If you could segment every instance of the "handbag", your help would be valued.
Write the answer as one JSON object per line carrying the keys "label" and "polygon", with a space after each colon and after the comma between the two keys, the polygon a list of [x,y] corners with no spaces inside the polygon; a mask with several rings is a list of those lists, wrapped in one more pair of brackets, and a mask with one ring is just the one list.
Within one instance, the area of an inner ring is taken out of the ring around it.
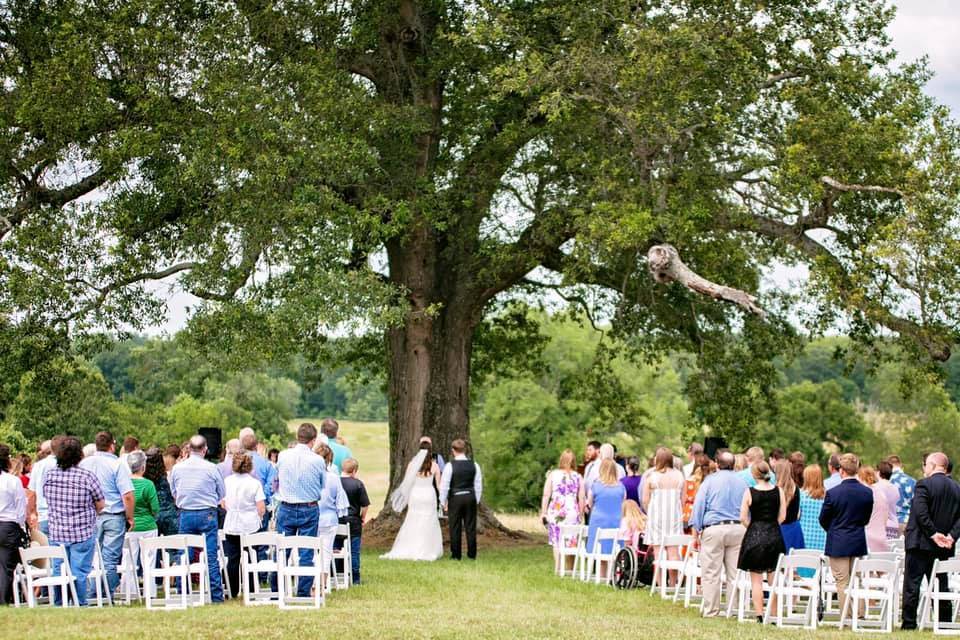
{"label": "handbag", "polygon": [[18,526],[18,537],[17,544],[18,548],[29,548],[31,545],[31,537],[29,532],[21,526]]}

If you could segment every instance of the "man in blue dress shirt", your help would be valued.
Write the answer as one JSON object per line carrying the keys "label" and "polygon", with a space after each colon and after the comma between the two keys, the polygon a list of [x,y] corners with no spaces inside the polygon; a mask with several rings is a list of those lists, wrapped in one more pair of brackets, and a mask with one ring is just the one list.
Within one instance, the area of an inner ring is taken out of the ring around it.
{"label": "man in blue dress shirt", "polygon": [[740,475],[733,471],[735,459],[731,452],[725,449],[718,452],[716,458],[718,470],[704,479],[696,495],[691,518],[691,525],[694,531],[695,543],[700,545],[700,560],[702,569],[703,607],[703,617],[714,617],[719,615],[722,590],[721,571],[725,569],[729,593],[733,593],[733,585],[737,572],[737,562],[745,529],[740,520],[740,509],[747,486]]}
{"label": "man in blue dress shirt", "polygon": [[126,531],[132,529],[134,522],[134,489],[129,469],[115,454],[116,442],[111,432],[101,431],[95,437],[96,454],[83,459],[78,466],[94,474],[99,481],[104,495],[104,508],[96,517],[96,538],[100,546],[101,556],[111,596],[118,586],[120,581],[116,566],[121,562]]}
{"label": "man in blue dress shirt", "polygon": [[840,455],[835,453],[829,457],[828,464],[828,468],[830,475],[824,482],[824,487],[827,491],[839,485],[842,480],[840,472]]}
{"label": "man in blue dress shirt", "polygon": [[212,602],[223,602],[224,596],[218,556],[218,506],[225,496],[225,490],[223,478],[215,465],[205,459],[207,452],[207,442],[203,436],[195,435],[189,441],[190,454],[188,458],[176,464],[170,473],[170,488],[180,513],[179,534],[199,534],[205,536]]}
{"label": "man in blue dress shirt", "polygon": [[[317,437],[317,429],[312,423],[302,423],[297,432],[297,445],[279,453],[277,466],[278,484],[277,532],[283,535],[317,536],[319,515],[318,504],[322,495],[325,479],[326,466],[323,459],[312,451]],[[313,577],[301,577],[298,582],[297,597],[308,597],[313,583]],[[308,550],[300,550],[300,566],[313,566],[313,553]],[[271,578],[275,585],[275,573]]]}

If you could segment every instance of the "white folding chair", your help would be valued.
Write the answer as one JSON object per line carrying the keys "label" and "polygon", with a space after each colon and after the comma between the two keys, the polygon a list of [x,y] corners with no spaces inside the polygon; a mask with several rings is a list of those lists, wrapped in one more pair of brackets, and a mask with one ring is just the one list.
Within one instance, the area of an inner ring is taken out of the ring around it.
{"label": "white folding chair", "polygon": [[93,581],[95,598],[97,607],[102,607],[105,603],[112,606],[112,595],[109,588],[105,569],[103,563],[101,551],[99,543],[95,541],[94,553],[92,563],[92,568],[87,577],[87,593],[90,593],[89,583]]}
{"label": "white folding chair", "polygon": [[905,552],[905,541],[903,537],[896,538],[887,540],[891,551],[901,553]]}
{"label": "white folding chair", "polygon": [[[206,551],[204,537],[199,535],[176,535],[145,538],[139,540],[143,569],[145,588],[143,592],[146,608],[151,610],[158,606],[164,610],[186,609],[190,606],[200,606],[206,603],[209,597],[209,578],[205,579],[207,572]],[[200,572],[199,593],[193,590],[191,577],[192,572]],[[199,547],[200,561],[196,563],[191,563],[190,555],[191,549]],[[155,579],[162,579],[163,597],[159,598],[155,585]],[[172,598],[172,583],[178,579],[180,583],[177,596]],[[156,567],[154,563],[147,560],[160,557],[160,567]]]}
{"label": "white folding chair", "polygon": [[[337,528],[336,536],[343,536],[343,543],[340,549],[333,549],[332,554],[330,575],[333,588],[340,589],[348,589],[352,584],[353,579],[352,568],[352,558],[349,524],[339,524]],[[339,560],[343,569],[338,573],[336,565]]]}
{"label": "white folding chair", "polygon": [[[37,599],[35,595],[35,588],[46,587],[50,592],[50,602],[52,605],[54,589],[60,588],[61,600],[64,607],[69,607],[71,597],[74,604],[79,606],[75,583],[76,579],[72,574],[65,548],[61,546],[32,546],[28,548],[20,548],[20,555],[26,581],[27,606],[34,609],[37,605]],[[54,561],[60,561],[59,574],[55,576],[52,569]],[[46,567],[38,567],[31,563],[45,561]]]}
{"label": "white folding chair", "polygon": [[[240,579],[244,605],[273,605],[279,602],[279,592],[261,588],[261,575],[277,574],[278,570],[277,557],[277,539],[281,536],[274,532],[263,532],[245,535],[241,535],[241,560]],[[267,557],[261,561],[258,556],[257,547],[267,547]]]}
{"label": "white folding chair", "polygon": [[[752,589],[752,581],[750,573],[739,569],[736,577],[733,581],[733,592],[728,596],[727,607],[727,618],[734,616],[734,607],[736,607],[736,617],[739,623],[754,619],[751,597]],[[763,590],[769,592],[770,586],[765,575],[763,583]],[[765,621],[769,614],[769,603],[765,610]]]}
{"label": "white folding chair", "polygon": [[[787,627],[815,629],[818,621],[818,608],[820,597],[822,562],[819,556],[800,554],[792,554],[788,556],[781,556],[771,584],[769,608],[772,608],[772,600],[776,600],[775,610],[769,611],[767,618],[779,627]],[[801,575],[801,570],[806,574],[813,570],[813,576]]]}
{"label": "white folding chair", "polygon": [[673,602],[677,602],[682,592],[684,608],[702,604],[702,590],[701,586],[702,572],[699,560],[699,554],[690,544],[683,558],[683,565],[678,575],[678,583],[673,596]]}
{"label": "white folding chair", "polygon": [[[139,556],[139,547],[135,539],[129,537],[125,538],[120,564],[117,566],[117,571],[120,576],[120,597],[122,597],[126,605],[130,605],[135,600],[141,600],[140,587],[137,566],[134,560],[135,555]],[[141,564],[147,561],[141,557]],[[133,551],[136,546],[137,554]]]}
{"label": "white folding chair", "polygon": [[12,578],[13,602],[15,608],[19,608],[23,603],[26,598],[25,588],[26,580],[24,569],[22,563],[19,563],[15,566]]}
{"label": "white folding chair", "polygon": [[[325,604],[325,592],[322,581],[328,562],[323,538],[314,536],[277,536],[277,577],[279,604],[280,609],[292,609],[312,607],[319,608]],[[297,596],[297,585],[300,577],[314,577],[313,596]],[[312,567],[299,565],[299,553],[303,549],[313,555]]]}
{"label": "white folding chair", "polygon": [[[684,566],[686,552],[682,550],[692,545],[693,537],[689,535],[666,536],[659,547],[657,556],[655,560],[654,574],[651,586],[651,594],[656,593],[659,586],[661,598],[665,599],[671,597],[679,590],[679,586],[668,587],[669,571],[674,570],[680,572]],[[667,559],[667,547],[681,547],[680,558],[676,560]]]}
{"label": "white folding chair", "polygon": [[224,529],[218,529],[218,543],[217,548],[218,560],[218,564],[221,576],[221,580],[223,587],[224,599],[230,599],[232,589],[227,568],[227,558],[223,546],[226,536]]}
{"label": "white folding chair", "polygon": [[[589,581],[592,576],[596,584],[603,582],[612,585],[613,565],[616,555],[619,550],[619,542],[618,538],[619,528],[597,528],[595,532],[592,548],[585,554],[586,569],[585,580]],[[610,552],[603,552],[603,542],[610,542]],[[601,569],[605,562],[607,571],[605,577],[601,577]]]}
{"label": "white folding chair", "polygon": [[[960,581],[960,559],[954,558],[947,560],[936,560],[931,575],[931,579],[927,581],[927,586],[921,597],[919,609],[919,629],[923,630],[929,623],[936,635],[960,635],[960,625],[957,621],[960,604],[960,591],[952,587],[951,583],[956,584]],[[952,611],[951,622],[940,622],[940,605],[945,602],[952,604]],[[941,591],[939,576],[946,575],[948,586],[946,591]]]}
{"label": "white folding chair", "polygon": [[845,602],[840,621],[840,629],[849,619],[852,631],[892,632],[896,615],[895,610],[898,601],[896,592],[899,581],[899,562],[895,560],[857,558],[854,562]]}
{"label": "white folding chair", "polygon": [[576,524],[561,524],[559,527],[559,536],[557,541],[558,553],[558,557],[555,566],[555,571],[561,578],[567,574],[566,565],[568,558],[573,558],[573,566],[570,572],[570,576],[576,576],[577,564],[579,557],[580,539],[584,532],[584,525]]}

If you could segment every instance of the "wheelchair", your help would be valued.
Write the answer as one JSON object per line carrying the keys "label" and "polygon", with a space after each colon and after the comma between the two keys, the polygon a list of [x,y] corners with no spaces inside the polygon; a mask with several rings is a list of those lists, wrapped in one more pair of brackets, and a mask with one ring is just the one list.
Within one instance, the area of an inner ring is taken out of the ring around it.
{"label": "wheelchair", "polygon": [[618,589],[630,589],[638,587],[648,586],[652,583],[654,572],[654,558],[652,553],[642,541],[637,548],[629,547],[622,548],[615,557],[613,571],[613,584]]}

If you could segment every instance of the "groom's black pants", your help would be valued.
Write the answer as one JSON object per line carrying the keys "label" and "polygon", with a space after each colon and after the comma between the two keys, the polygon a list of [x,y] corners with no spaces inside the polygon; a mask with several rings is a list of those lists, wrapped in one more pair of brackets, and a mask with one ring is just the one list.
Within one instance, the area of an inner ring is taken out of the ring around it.
{"label": "groom's black pants", "polygon": [[461,560],[461,536],[465,530],[467,543],[467,557],[475,560],[477,553],[476,536],[477,504],[475,494],[471,492],[450,496],[448,502],[448,520],[450,535],[451,558]]}

